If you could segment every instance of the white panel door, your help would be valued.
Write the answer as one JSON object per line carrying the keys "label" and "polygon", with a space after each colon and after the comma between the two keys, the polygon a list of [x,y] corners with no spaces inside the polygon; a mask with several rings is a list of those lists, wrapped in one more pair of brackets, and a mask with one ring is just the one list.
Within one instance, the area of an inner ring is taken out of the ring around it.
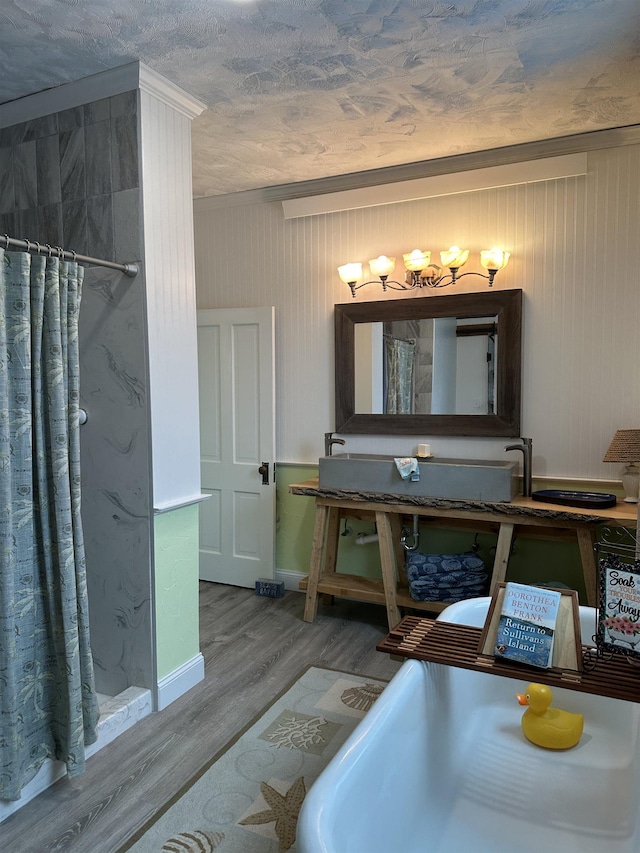
{"label": "white panel door", "polygon": [[199,376],[201,468],[202,492],[212,496],[201,504],[200,533],[200,579],[253,588],[257,578],[273,578],[275,541],[275,480],[274,307],[250,309],[219,309],[198,311],[198,372]]}

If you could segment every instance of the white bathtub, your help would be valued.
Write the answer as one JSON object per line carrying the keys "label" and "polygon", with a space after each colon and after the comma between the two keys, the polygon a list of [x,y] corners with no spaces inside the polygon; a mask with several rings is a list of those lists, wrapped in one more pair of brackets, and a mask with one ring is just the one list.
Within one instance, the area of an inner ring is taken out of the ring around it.
{"label": "white bathtub", "polygon": [[[579,745],[570,751],[547,751],[530,744],[522,735],[520,722],[523,711],[514,695],[529,683],[440,665],[408,660],[308,793],[298,820],[297,853],[535,853],[640,853],[637,813],[640,802],[638,743],[640,705],[554,688],[554,706],[585,715],[584,733]],[[489,598],[451,605],[440,618],[465,624],[483,625]],[[582,636],[592,637],[596,611],[581,607]]]}

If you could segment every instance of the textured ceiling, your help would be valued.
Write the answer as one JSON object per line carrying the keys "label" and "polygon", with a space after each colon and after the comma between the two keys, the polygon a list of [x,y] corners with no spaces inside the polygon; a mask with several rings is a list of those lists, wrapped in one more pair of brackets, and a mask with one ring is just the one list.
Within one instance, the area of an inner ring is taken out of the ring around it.
{"label": "textured ceiling", "polygon": [[489,0],[446,3],[401,0],[88,0],[0,0],[0,103],[139,59],[207,104],[208,109],[193,123],[194,196],[198,197],[325,177],[600,129],[640,123],[640,3],[636,0]]}

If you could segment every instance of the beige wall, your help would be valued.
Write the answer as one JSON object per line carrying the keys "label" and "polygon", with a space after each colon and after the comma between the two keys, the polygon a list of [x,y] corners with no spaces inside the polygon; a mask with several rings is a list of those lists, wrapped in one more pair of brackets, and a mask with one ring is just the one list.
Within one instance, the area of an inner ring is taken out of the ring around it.
{"label": "beige wall", "polygon": [[[640,146],[632,145],[588,153],[588,175],[285,221],[280,202],[241,204],[239,199],[195,201],[196,280],[198,308],[276,305],[277,457],[279,461],[313,463],[322,452],[322,434],[333,427],[333,304],[352,300],[347,287],[340,282],[335,268],[346,261],[367,259],[382,253],[398,257],[416,247],[436,252],[454,242],[473,251],[468,267],[479,270],[478,251],[496,244],[512,251],[510,266],[498,275],[496,287],[524,289],[523,435],[534,437],[534,475],[608,480],[617,478],[618,467],[600,462],[616,428],[640,426],[640,361],[637,342],[640,317],[640,241],[636,238],[640,211]],[[436,455],[501,456],[505,440],[348,436],[348,449],[402,453],[413,451],[417,438],[429,440]],[[471,277],[440,294],[486,289],[486,282]],[[385,298],[379,288],[372,286],[359,292],[358,300]]]}

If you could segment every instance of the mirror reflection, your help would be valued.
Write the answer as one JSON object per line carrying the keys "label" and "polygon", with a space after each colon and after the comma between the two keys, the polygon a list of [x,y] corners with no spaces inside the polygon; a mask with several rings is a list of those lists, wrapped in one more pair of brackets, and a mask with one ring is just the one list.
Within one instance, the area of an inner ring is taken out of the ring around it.
{"label": "mirror reflection", "polygon": [[496,373],[498,332],[497,315],[486,317],[464,317],[416,318],[357,324],[354,330],[355,370],[355,412],[362,414],[429,415],[433,414],[486,415],[496,412]]}

